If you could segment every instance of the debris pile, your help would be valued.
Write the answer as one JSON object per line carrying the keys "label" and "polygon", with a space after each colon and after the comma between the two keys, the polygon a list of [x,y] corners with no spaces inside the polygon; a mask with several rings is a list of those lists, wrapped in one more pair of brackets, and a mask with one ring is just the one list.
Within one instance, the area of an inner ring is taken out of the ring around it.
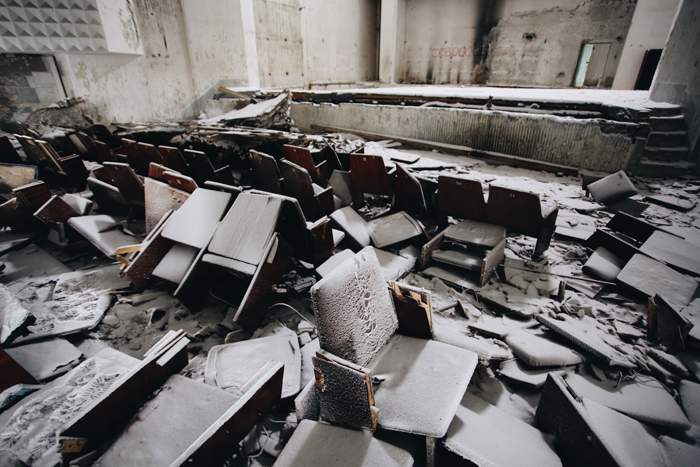
{"label": "debris pile", "polygon": [[614,174],[582,174],[579,178],[507,167],[338,134],[302,134],[290,128],[287,92],[216,117],[177,124],[46,126],[0,138],[0,465],[494,465],[694,465],[700,457],[700,208],[697,203],[700,181],[689,177],[660,182]]}

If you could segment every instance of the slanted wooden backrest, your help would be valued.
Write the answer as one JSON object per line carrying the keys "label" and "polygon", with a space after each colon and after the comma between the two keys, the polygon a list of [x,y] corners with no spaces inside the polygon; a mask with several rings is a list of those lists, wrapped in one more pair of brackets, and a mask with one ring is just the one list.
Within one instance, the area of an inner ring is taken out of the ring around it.
{"label": "slanted wooden backrest", "polygon": [[394,188],[394,198],[393,209],[396,211],[405,211],[413,215],[421,216],[427,213],[427,208],[422,186],[419,180],[404,167],[400,164],[396,164],[396,174]]}
{"label": "slanted wooden backrest", "polygon": [[437,203],[439,212],[441,216],[451,216],[462,219],[469,219],[483,221],[487,221],[487,209],[482,187],[481,182],[458,177],[441,175],[438,180],[438,188]]}
{"label": "slanted wooden backrest", "polygon": [[487,204],[488,214],[488,222],[504,226],[510,231],[536,237],[539,235],[542,222],[542,211],[539,197],[536,193],[531,193],[498,186],[491,185],[489,188],[489,195]]}
{"label": "slanted wooden backrest", "polygon": [[368,193],[373,194],[389,195],[393,194],[393,182],[387,171],[384,163],[384,159],[380,156],[361,154],[352,154],[350,158],[352,188],[355,195]]}
{"label": "slanted wooden backrest", "polygon": [[144,175],[148,172],[148,165],[150,161],[146,158],[144,156],[139,149],[137,141],[126,138],[121,138],[121,146],[117,152],[126,156],[129,164],[137,173]]}
{"label": "slanted wooden backrest", "polygon": [[94,141],[95,146],[94,157],[97,162],[101,163],[109,161],[114,161],[115,157],[110,146],[107,143],[97,140]]}
{"label": "slanted wooden backrest", "polygon": [[216,180],[216,176],[213,164],[206,154],[201,151],[187,149],[183,151],[183,153],[189,162],[191,173],[193,177],[200,186],[207,180]]}
{"label": "slanted wooden backrest", "polygon": [[256,187],[262,190],[274,193],[281,193],[282,189],[280,180],[281,176],[279,167],[276,160],[273,156],[254,150],[249,150],[249,159],[255,181]]}
{"label": "slanted wooden backrest", "polygon": [[316,182],[319,174],[318,167],[315,161],[310,150],[306,148],[287,144],[283,146],[283,154],[286,159],[306,169]]}
{"label": "slanted wooden backrest", "polygon": [[182,173],[187,173],[189,169],[188,170],[188,165],[183,155],[178,148],[169,146],[164,146],[162,145],[157,147],[163,159],[163,164],[172,169]]}
{"label": "slanted wooden backrest", "polygon": [[105,162],[104,167],[112,171],[112,179],[115,185],[120,191],[126,200],[131,204],[144,205],[144,188],[141,180],[130,165],[131,164],[112,162]]}
{"label": "slanted wooden backrest", "polygon": [[282,158],[279,165],[283,181],[283,191],[285,195],[293,197],[298,200],[307,219],[314,219],[318,218],[319,207],[314,195],[313,183],[310,175],[307,170],[300,166]]}
{"label": "slanted wooden backrest", "polygon": [[367,365],[386,343],[398,328],[398,321],[391,295],[383,278],[377,257],[372,251],[361,251],[350,260],[345,261],[330,274],[314,285],[311,290],[312,304],[316,318],[321,348],[358,365]]}
{"label": "slanted wooden backrest", "polygon": [[139,152],[146,161],[161,164],[165,163],[164,162],[163,158],[156,146],[150,143],[138,142],[136,147]]}

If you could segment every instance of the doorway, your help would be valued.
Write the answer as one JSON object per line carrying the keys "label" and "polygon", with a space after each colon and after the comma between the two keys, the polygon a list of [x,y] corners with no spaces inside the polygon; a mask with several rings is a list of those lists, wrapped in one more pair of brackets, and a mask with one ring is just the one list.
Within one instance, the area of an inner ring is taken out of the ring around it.
{"label": "doorway", "polygon": [[612,42],[586,42],[582,46],[574,79],[574,87],[592,87],[597,88],[602,87],[606,75],[606,71],[612,46]]}

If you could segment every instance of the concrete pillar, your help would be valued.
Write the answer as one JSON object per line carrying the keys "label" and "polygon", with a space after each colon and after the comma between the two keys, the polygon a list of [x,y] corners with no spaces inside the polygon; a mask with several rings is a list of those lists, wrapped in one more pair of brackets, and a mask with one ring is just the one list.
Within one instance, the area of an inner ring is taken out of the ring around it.
{"label": "concrete pillar", "polygon": [[680,0],[638,0],[634,12],[613,82],[612,89],[630,90],[634,88],[646,50],[653,49],[662,49],[668,37]]}
{"label": "concrete pillar", "polygon": [[395,83],[400,80],[402,71],[401,66],[405,35],[405,6],[406,0],[381,0],[380,33],[379,74],[379,80],[384,83]]}
{"label": "concrete pillar", "polygon": [[253,0],[240,0],[241,17],[243,30],[243,39],[247,72],[248,76],[248,86],[255,88],[260,88],[260,78],[256,37],[255,19],[253,7]]}
{"label": "concrete pillar", "polygon": [[700,0],[683,0],[676,17],[661,58],[651,89],[651,100],[675,103],[683,106],[685,110],[691,154],[700,155],[700,75],[700,8]]}

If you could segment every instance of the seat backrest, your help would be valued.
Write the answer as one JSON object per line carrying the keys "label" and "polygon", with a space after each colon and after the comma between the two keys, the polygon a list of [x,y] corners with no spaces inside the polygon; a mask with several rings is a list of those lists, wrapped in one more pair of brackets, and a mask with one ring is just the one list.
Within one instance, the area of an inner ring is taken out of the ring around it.
{"label": "seat backrest", "polygon": [[488,208],[488,222],[504,226],[511,232],[523,234],[537,237],[540,232],[540,228],[542,224],[542,211],[539,197],[537,194],[508,188],[499,186],[490,185],[489,190],[489,195],[487,204]]}
{"label": "seat backrest", "polygon": [[256,188],[273,193],[281,193],[280,172],[277,162],[274,157],[265,153],[253,150],[249,150],[249,159],[253,172]]}
{"label": "seat backrest", "polygon": [[462,219],[468,219],[480,221],[487,221],[487,209],[482,187],[481,182],[454,176],[440,175],[438,181],[438,191],[437,198],[438,210],[442,216],[451,216]]}
{"label": "seat backrest", "polygon": [[172,169],[179,172],[184,173],[188,173],[188,166],[186,161],[183,155],[178,148],[169,146],[159,145],[158,150],[163,158],[163,164]]}
{"label": "seat backrest", "polygon": [[384,160],[381,156],[361,154],[351,154],[350,158],[352,190],[356,194],[363,194],[367,193],[372,194],[389,195],[393,194],[393,181],[387,172]]}
{"label": "seat backrest", "polygon": [[283,191],[285,195],[296,198],[299,202],[304,213],[307,219],[317,219],[319,216],[319,206],[316,200],[311,177],[307,170],[300,166],[287,160],[282,159],[279,164],[280,172],[283,179]]}
{"label": "seat backrest", "polygon": [[307,148],[285,144],[283,147],[283,154],[286,159],[306,169],[312,177],[317,175],[317,167],[310,150]]}
{"label": "seat backrest", "polygon": [[398,322],[392,298],[383,277],[376,255],[368,251],[361,251],[351,259],[344,262],[331,273],[313,286],[311,290],[312,304],[316,318],[321,348],[359,365],[366,366],[382,348],[398,328]]}

